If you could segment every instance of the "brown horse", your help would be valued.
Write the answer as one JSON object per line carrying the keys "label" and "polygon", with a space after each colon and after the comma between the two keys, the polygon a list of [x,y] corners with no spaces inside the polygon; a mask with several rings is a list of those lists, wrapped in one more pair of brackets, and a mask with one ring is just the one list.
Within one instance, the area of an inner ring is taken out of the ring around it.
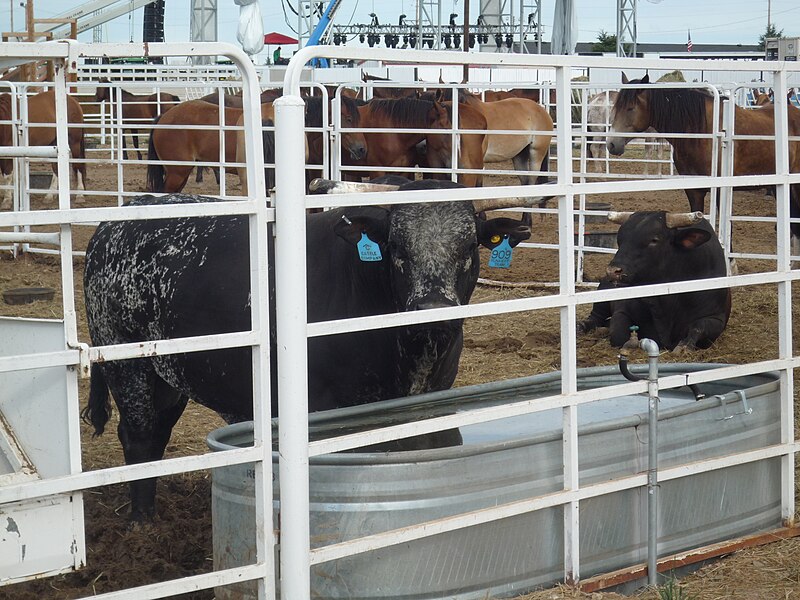
{"label": "brown horse", "polygon": [[[553,122],[546,110],[536,102],[523,98],[510,98],[493,102],[483,102],[479,97],[462,90],[459,93],[459,100],[482,114],[486,120],[488,144],[484,159],[486,163],[503,161],[511,159],[516,171],[547,171],[549,167],[549,151],[553,128]],[[519,177],[523,185],[547,182],[547,175],[533,176],[522,172]],[[524,135],[496,133],[503,130],[517,130],[531,132]]]}
{"label": "brown horse", "polygon": [[[200,100],[182,102],[153,122],[159,125],[182,126],[174,128],[155,128],[150,135],[148,161],[220,162],[220,138],[219,131],[220,117],[219,106]],[[164,165],[151,162],[147,170],[147,190],[155,192],[178,192],[183,189],[194,166],[190,164],[170,164]],[[243,114],[243,109],[225,108],[224,112],[225,128],[223,162],[232,163],[236,160],[236,126]],[[272,104],[261,104],[261,120],[271,120],[275,117]],[[203,129],[197,129],[198,126],[208,127]]]}
{"label": "brown horse", "polygon": [[[263,154],[265,164],[273,164],[275,160],[275,153],[274,132],[270,130],[262,131]],[[237,130],[236,134],[237,136],[236,153],[235,159],[237,163],[241,163],[246,165],[245,132],[243,128],[244,122],[243,115],[237,122],[237,128],[242,128]],[[243,195],[247,195],[248,191],[247,180],[247,170],[246,166],[237,166],[237,170]],[[275,167],[265,166],[265,178],[267,193],[275,184]],[[274,120],[266,119],[262,119],[262,127],[274,127]],[[307,136],[305,139],[305,160],[308,161],[309,151]]]}
{"label": "brown horse", "polygon": [[[458,166],[463,169],[481,170],[484,166],[484,157],[486,153],[488,144],[488,136],[484,133],[460,133],[457,137],[459,143]],[[450,134],[444,135],[431,134],[427,138],[425,163],[428,167],[450,169],[452,162],[452,146]],[[477,110],[465,104],[458,104],[458,130],[487,130],[487,122],[484,116]],[[460,173],[458,177],[458,182],[469,187],[482,186],[483,177],[480,173]],[[447,111],[448,118],[452,123],[452,102],[442,102]]]}
{"label": "brown horse", "polygon": [[[222,95],[224,104],[226,108],[243,108],[243,103],[242,92],[232,94],[226,93]],[[282,89],[271,88],[263,91],[260,96],[260,100],[262,104],[274,101],[278,97],[282,96]],[[215,105],[219,103],[220,94],[215,91],[198,99]]]}
{"label": "brown horse", "polygon": [[[30,146],[48,146],[56,144],[56,110],[54,89],[27,98],[28,125],[28,142]],[[73,159],[85,159],[85,147],[83,123],[83,113],[79,103],[73,98],[67,95],[68,144]],[[72,162],[71,167],[73,176],[76,181],[70,186],[74,189],[85,190],[86,166],[84,162]],[[0,121],[12,121],[12,98],[10,94],[0,94]],[[0,124],[0,146],[14,146],[13,128],[10,123]],[[4,184],[10,183],[14,163],[13,159],[0,159],[0,170]],[[0,204],[0,208],[6,208],[10,205],[11,194],[5,189]],[[50,190],[57,189],[57,178],[53,177]],[[58,171],[57,162],[52,162],[52,169],[55,175]]]}
{"label": "brown horse", "polygon": [[[417,146],[427,139],[429,133],[420,131],[416,132],[386,131],[404,128],[422,130],[450,128],[450,122],[445,108],[440,103],[412,98],[391,98],[387,99],[374,99],[358,107],[361,127],[379,130],[374,133],[370,132],[364,135],[368,149],[367,155],[356,160],[352,157],[342,163],[353,165],[378,167],[367,174],[371,178],[379,177],[387,173],[381,167],[414,167],[418,161]],[[411,178],[415,177],[412,172],[400,173],[392,172]],[[358,172],[359,177],[368,173]],[[443,139],[447,136],[431,136]]]}
{"label": "brown horse", "polygon": [[[140,129],[134,125],[145,123],[150,124],[154,119],[180,103],[180,98],[175,95],[163,92],[150,94],[137,95],[120,88],[113,88],[121,97],[122,123],[129,126],[125,128],[130,134],[139,160],[142,160],[142,154],[139,148],[139,139]],[[95,102],[108,101],[112,107],[112,111],[116,110],[116,98],[112,98],[112,88],[108,80],[100,80],[104,85],[96,87]],[[123,134],[122,139],[123,154],[126,149],[126,138]]]}
{"label": "brown horse", "polygon": [[[713,97],[698,89],[668,89],[655,86],[651,88],[623,88],[619,93],[614,107],[611,130],[607,142],[608,150],[615,155],[620,155],[631,138],[615,136],[615,133],[641,132],[650,127],[661,133],[687,133],[708,134],[721,127],[722,110],[720,110],[720,121],[715,129],[713,122]],[[666,138],[673,148],[673,162],[678,173],[682,175],[710,175],[712,163],[712,140],[706,137]],[[738,139],[734,141],[733,175],[775,174],[775,146],[772,140]],[[748,110],[735,105],[734,112],[734,131],[736,135],[773,136],[775,129],[774,105],[765,105],[756,110]],[[686,189],[691,211],[704,211],[707,189]],[[800,136],[800,110],[788,105],[788,136]],[[789,168],[792,173],[800,172],[800,142],[789,141]],[[800,184],[794,184],[790,187],[792,216],[800,216]],[[622,84],[638,85],[650,83],[647,76],[639,80],[629,81],[623,72]],[[797,247],[800,225],[792,223],[793,245]]]}

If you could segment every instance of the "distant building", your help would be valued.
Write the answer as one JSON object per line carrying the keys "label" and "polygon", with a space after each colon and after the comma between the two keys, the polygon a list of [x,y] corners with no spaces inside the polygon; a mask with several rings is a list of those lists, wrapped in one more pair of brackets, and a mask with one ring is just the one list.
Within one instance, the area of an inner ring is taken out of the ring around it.
{"label": "distant building", "polygon": [[[760,60],[764,58],[764,52],[755,44],[710,44],[694,43],[691,53],[687,51],[686,42],[682,43],[637,43],[637,55],[642,56],[646,55],[667,58],[718,59]],[[603,53],[594,52],[592,48],[596,42],[578,42],[576,46],[576,53],[580,55],[602,55]],[[534,54],[537,46],[535,42],[526,42],[528,52]],[[550,54],[550,42],[542,42],[542,54]]]}

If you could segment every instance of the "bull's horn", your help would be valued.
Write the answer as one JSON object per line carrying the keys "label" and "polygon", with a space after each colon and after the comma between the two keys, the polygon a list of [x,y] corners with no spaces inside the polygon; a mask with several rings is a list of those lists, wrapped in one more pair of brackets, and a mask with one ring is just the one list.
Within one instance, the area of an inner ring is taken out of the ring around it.
{"label": "bull's horn", "polygon": [[508,197],[510,198],[473,200],[473,205],[476,213],[484,211],[499,210],[507,208],[526,207],[533,206],[535,202],[538,206],[538,198],[530,198]]}
{"label": "bull's horn", "polygon": [[339,194],[346,193],[376,192],[389,191],[395,191],[399,189],[398,185],[381,184],[354,182],[334,181],[320,178],[316,178],[309,183],[309,191],[313,193]]}
{"label": "bull's horn", "polygon": [[704,216],[703,211],[694,211],[696,212],[680,213],[666,213],[666,224],[667,228],[685,227],[693,225],[703,220]]}
{"label": "bull's horn", "polygon": [[630,211],[622,211],[624,212],[616,211],[610,211],[607,216],[607,219],[612,222],[619,224],[625,223],[634,213]]}

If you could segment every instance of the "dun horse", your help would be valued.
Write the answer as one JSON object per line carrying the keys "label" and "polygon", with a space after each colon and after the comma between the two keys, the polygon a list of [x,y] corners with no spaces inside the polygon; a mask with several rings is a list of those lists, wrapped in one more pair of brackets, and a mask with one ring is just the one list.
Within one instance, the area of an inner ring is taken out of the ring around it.
{"label": "dun horse", "polygon": [[[459,100],[482,114],[486,118],[488,143],[484,159],[486,163],[503,161],[511,159],[516,170],[522,172],[518,175],[522,184],[546,183],[547,175],[532,175],[526,172],[535,171],[547,171],[549,167],[549,150],[553,127],[553,122],[547,111],[540,105],[534,101],[522,98],[510,98],[493,102],[484,102],[474,95],[462,90],[459,94]],[[503,130],[517,130],[531,132],[525,135],[496,133]],[[539,202],[541,206],[546,199]]]}
{"label": "dun horse", "polygon": [[[218,163],[221,158],[226,163],[233,163],[236,159],[236,126],[243,114],[243,109],[231,108],[224,109],[225,132],[223,137],[224,151],[221,157],[219,127],[220,121],[219,106],[198,99],[182,103],[155,120],[155,124],[173,126],[169,128],[155,128],[150,136],[148,161],[182,161],[187,163],[198,162]],[[155,192],[179,192],[183,189],[194,166],[190,164],[159,164],[151,162],[147,170],[147,190]],[[271,104],[261,104],[261,121],[274,119],[274,112]]]}
{"label": "dun horse", "polygon": [[[154,119],[180,103],[179,96],[163,92],[150,94],[137,95],[120,88],[112,88],[121,95],[121,102],[122,122],[131,136],[139,160],[142,160],[142,154],[139,148],[139,137],[140,129],[135,125],[150,124]],[[97,87],[95,98],[96,102],[108,101],[112,107],[112,111],[116,109],[116,97],[112,98],[111,86],[108,81],[100,81],[105,84]],[[123,153],[126,149],[126,138],[123,134],[122,139]]]}
{"label": "dun horse", "polygon": [[[28,128],[28,143],[32,146],[48,146],[56,144],[56,119],[55,92],[51,90],[27,98]],[[83,113],[79,103],[72,97],[67,96],[68,144],[73,159],[85,159],[85,147],[83,123]],[[13,127],[8,121],[12,121],[12,98],[10,94],[0,94],[0,121],[7,121],[0,125],[0,146],[14,146]],[[71,167],[73,176],[77,181],[70,185],[72,189],[85,190],[86,167],[84,162],[72,162]],[[4,185],[10,184],[14,163],[13,159],[0,159],[0,171]],[[12,200],[10,190],[3,190],[0,200],[0,208],[7,208]],[[57,189],[57,180],[54,176],[50,189]],[[57,162],[52,162],[52,169],[55,175],[58,171]]]}
{"label": "dun horse", "polygon": [[[629,81],[623,73],[622,82],[636,87],[624,87],[618,94],[613,113],[611,132],[606,145],[612,154],[620,156],[630,138],[613,135],[617,133],[643,132],[650,126],[660,133],[686,133],[707,134],[719,129],[721,122],[713,127],[713,97],[698,89],[668,89],[648,86],[649,77]],[[775,174],[775,145],[771,139],[736,139],[733,150],[733,175]],[[673,160],[677,172],[682,175],[710,175],[712,163],[712,140],[706,137],[667,138],[673,149]],[[765,105],[757,110],[749,110],[736,106],[734,110],[734,131],[736,135],[773,136],[775,131],[774,105]],[[691,211],[704,211],[707,189],[686,189]],[[800,110],[788,105],[788,136],[800,136]],[[789,170],[793,173],[800,173],[800,142],[789,141]],[[790,188],[792,217],[800,216],[800,184],[792,184]],[[791,224],[794,253],[797,254],[800,225]]]}

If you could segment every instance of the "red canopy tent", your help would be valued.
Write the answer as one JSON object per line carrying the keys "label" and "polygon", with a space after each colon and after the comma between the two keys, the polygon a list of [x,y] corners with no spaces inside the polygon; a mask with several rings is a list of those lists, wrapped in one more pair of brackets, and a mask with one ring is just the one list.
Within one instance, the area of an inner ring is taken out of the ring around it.
{"label": "red canopy tent", "polygon": [[264,43],[267,45],[287,45],[298,44],[298,40],[284,34],[276,32],[271,32],[264,35]]}

